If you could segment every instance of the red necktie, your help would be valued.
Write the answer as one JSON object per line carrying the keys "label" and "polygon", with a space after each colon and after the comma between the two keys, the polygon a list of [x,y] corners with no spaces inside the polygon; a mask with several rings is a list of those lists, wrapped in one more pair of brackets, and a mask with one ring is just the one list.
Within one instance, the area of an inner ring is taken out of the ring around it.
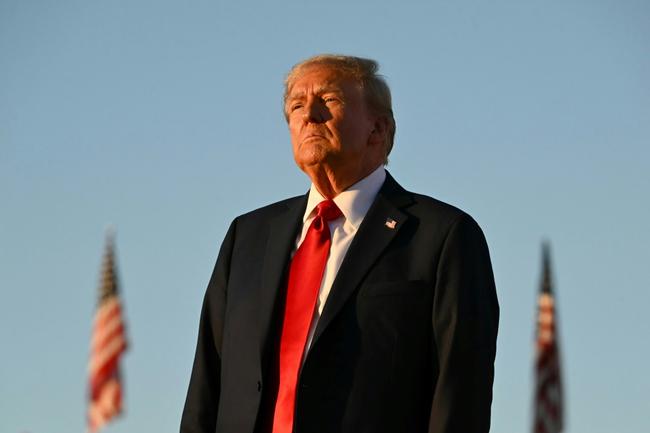
{"label": "red necktie", "polygon": [[295,407],[296,386],[309,330],[331,244],[330,232],[327,222],[341,216],[341,212],[332,200],[325,200],[316,207],[317,215],[311,224],[304,240],[296,252],[290,265],[279,355],[280,380],[273,421],[273,433],[292,433]]}

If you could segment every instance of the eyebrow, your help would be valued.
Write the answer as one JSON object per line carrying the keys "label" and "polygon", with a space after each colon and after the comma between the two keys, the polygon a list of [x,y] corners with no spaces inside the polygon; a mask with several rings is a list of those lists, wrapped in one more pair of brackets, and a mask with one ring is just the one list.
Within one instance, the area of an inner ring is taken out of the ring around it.
{"label": "eyebrow", "polygon": [[[341,87],[333,84],[326,84],[315,89],[314,94],[317,95],[322,95],[328,93],[333,93],[342,94],[343,92]],[[306,92],[300,91],[301,92],[292,93],[288,95],[287,101],[290,101],[303,98],[306,96]]]}

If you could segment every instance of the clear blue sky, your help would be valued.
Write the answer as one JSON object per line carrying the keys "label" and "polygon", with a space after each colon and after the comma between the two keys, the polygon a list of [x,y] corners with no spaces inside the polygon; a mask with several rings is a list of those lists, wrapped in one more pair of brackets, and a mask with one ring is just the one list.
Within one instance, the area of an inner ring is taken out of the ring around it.
{"label": "clear blue sky", "polygon": [[294,167],[281,108],[282,79],[292,64],[313,54],[329,51],[377,58],[393,90],[398,136],[388,169],[405,187],[452,203],[471,213],[482,225],[490,245],[502,311],[495,379],[492,432],[523,433],[530,427],[534,313],[540,268],[540,242],[550,239],[558,292],[569,433],[649,432],[650,428],[650,321],[647,317],[650,303],[650,4],[647,0],[451,1],[276,2],[66,1],[0,0],[0,423],[1,433],[83,432],[85,427],[86,365],[105,226],[116,226],[119,269],[132,349],[125,357],[126,415],[105,432],[176,432],[188,382],[202,296],[228,222],[240,213],[307,190],[308,179]]}

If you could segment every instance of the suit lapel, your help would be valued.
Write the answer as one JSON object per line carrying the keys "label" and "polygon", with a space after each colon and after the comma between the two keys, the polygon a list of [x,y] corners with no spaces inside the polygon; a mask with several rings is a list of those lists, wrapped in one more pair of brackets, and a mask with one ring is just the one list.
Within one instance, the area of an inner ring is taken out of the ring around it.
{"label": "suit lapel", "polygon": [[347,252],[335,279],[313,337],[312,347],[316,344],[318,339],[352,294],[383,251],[397,234],[406,221],[408,216],[398,208],[412,202],[411,195],[398,185],[388,172],[387,177],[374,202],[366,215]]}
{"label": "suit lapel", "polygon": [[260,337],[259,346],[261,355],[263,355],[264,348],[269,336],[274,308],[280,295],[291,252],[295,245],[296,236],[300,228],[307,200],[307,195],[296,199],[288,204],[287,210],[269,221],[269,233],[262,270],[259,297],[259,321]]}

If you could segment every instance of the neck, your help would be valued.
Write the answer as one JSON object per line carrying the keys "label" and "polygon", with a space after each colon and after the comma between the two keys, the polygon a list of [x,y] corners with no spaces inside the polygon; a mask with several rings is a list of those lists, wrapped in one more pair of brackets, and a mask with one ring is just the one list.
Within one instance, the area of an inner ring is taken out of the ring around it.
{"label": "neck", "polygon": [[345,190],[370,174],[380,166],[379,165],[369,166],[361,170],[356,170],[352,173],[347,173],[339,171],[335,172],[325,167],[315,167],[306,169],[305,171],[320,194],[325,198],[332,199]]}

